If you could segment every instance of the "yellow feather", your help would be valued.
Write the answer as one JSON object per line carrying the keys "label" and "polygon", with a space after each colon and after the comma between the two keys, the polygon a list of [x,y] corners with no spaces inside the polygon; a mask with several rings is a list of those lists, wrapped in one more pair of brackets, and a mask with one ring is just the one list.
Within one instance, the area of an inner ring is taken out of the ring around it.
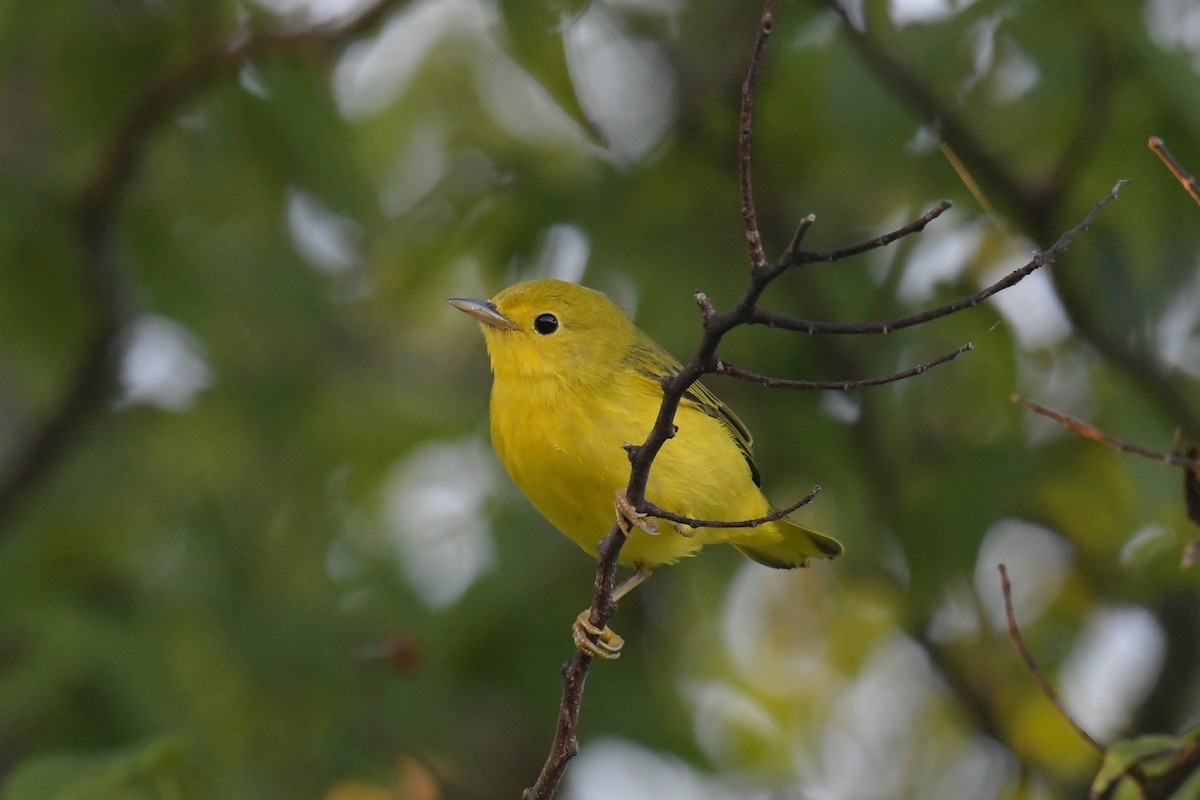
{"label": "yellow feather", "polygon": [[[663,400],[659,379],[681,368],[678,362],[634,325],[627,315],[602,293],[562,281],[540,280],[514,285],[489,301],[455,299],[450,302],[480,320],[494,375],[491,403],[491,431],[494,448],[509,474],[543,516],[592,556],[614,521],[613,497],[628,484],[630,466],[623,444],[644,442]],[[751,455],[749,432],[725,405],[700,384],[694,384],[676,414],[677,435],[666,443],[653,465],[645,496],[660,507],[694,519],[749,520],[770,513],[772,508],[757,486],[758,474]],[[705,545],[727,541],[758,562],[781,568],[803,566],[810,557],[836,557],[843,549],[836,540],[783,519],[753,528],[704,528],[693,530],[660,523],[658,536],[634,528],[620,555],[621,564],[650,569],[692,555]]]}

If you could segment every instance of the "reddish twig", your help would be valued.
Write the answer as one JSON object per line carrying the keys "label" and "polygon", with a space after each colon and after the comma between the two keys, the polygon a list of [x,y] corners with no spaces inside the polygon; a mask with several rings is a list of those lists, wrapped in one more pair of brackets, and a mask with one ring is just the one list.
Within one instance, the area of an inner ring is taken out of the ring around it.
{"label": "reddish twig", "polygon": [[1005,565],[1001,563],[998,567],[1000,573],[1009,637],[1027,670],[1046,698],[1080,736],[1102,755],[1106,752],[1106,747],[1078,724],[1062,705],[1057,695],[1037,665],[1025,644],[1019,630],[1012,605],[1011,586]]}
{"label": "reddish twig", "polygon": [[1054,420],[1064,427],[1082,436],[1104,444],[1119,451],[1133,454],[1168,465],[1179,466],[1194,470],[1200,470],[1200,460],[1176,452],[1166,453],[1148,449],[1106,433],[1083,421],[1050,409],[1014,393],[1011,400],[1031,411]]}
{"label": "reddish twig", "polygon": [[1163,162],[1196,203],[1200,204],[1200,184],[1195,177],[1186,171],[1180,163],[1168,149],[1162,139],[1156,135],[1149,138],[1149,147]]}

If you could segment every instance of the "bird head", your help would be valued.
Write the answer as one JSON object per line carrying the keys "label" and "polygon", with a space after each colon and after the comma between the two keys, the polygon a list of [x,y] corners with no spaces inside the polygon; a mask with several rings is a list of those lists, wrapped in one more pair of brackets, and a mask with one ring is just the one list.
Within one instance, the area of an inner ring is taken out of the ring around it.
{"label": "bird head", "polygon": [[625,312],[601,292],[559,280],[543,279],[517,284],[506,289],[490,300],[451,298],[450,303],[478,320],[486,341],[493,372],[499,378],[511,377],[525,379],[555,376],[563,380],[581,382],[602,379],[617,367],[640,334]]}

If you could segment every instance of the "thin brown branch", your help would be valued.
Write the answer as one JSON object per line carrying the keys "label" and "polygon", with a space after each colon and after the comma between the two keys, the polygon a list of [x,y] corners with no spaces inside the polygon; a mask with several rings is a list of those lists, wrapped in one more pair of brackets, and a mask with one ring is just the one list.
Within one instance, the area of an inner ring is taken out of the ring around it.
{"label": "thin brown branch", "polygon": [[132,181],[148,144],[155,133],[175,119],[182,107],[207,88],[234,74],[250,57],[342,45],[378,23],[384,15],[402,4],[402,0],[380,0],[372,8],[341,28],[294,32],[259,32],[243,37],[232,47],[223,41],[209,44],[183,65],[159,79],[142,93],[103,148],[96,166],[81,192],[74,219],[79,239],[78,271],[91,303],[91,329],[84,338],[79,359],[54,406],[14,450],[14,455],[0,469],[0,529],[79,438],[90,423],[105,409],[114,390],[121,332],[133,315],[112,243],[122,195]]}
{"label": "thin brown branch", "polygon": [[[577,734],[579,717],[586,680],[593,658],[577,649],[572,658],[562,666],[563,692],[552,745],[546,761],[534,784],[522,791],[522,800],[551,800],[570,761],[578,754],[579,748]],[[598,562],[589,622],[598,629],[603,629],[616,611],[616,605],[612,600],[615,581],[617,558],[626,538],[619,526],[615,525],[598,547]]]}
{"label": "thin brown branch", "polygon": [[829,262],[840,260],[884,247],[901,238],[924,230],[927,225],[951,207],[949,201],[941,200],[917,219],[897,229],[874,238],[843,247],[820,251],[795,251],[794,258],[800,263]]}
{"label": "thin brown branch", "polygon": [[1101,210],[1107,205],[1117,199],[1121,188],[1128,180],[1120,179],[1112,188],[1106,196],[1096,203],[1080,223],[1062,234],[1056,242],[1041,254],[1047,263],[1053,263],[1070,245],[1073,240],[1081,233],[1089,229]]}
{"label": "thin brown branch", "polygon": [[763,10],[756,39],[747,74],[742,89],[738,144],[738,162],[741,193],[741,210],[752,271],[764,268],[766,261],[754,203],[751,170],[752,130],[752,115],[757,78],[766,42],[770,35],[773,25],[773,0],[766,0]]}
{"label": "thin brown branch", "polygon": [[751,323],[811,334],[886,334],[905,328],[926,323],[978,305],[991,296],[1016,284],[1041,267],[1052,264],[1078,235],[1088,229],[1101,209],[1116,199],[1124,181],[1119,181],[1106,196],[1096,203],[1081,223],[1066,232],[1045,252],[1036,256],[1029,262],[984,289],[942,306],[892,320],[879,322],[842,323],[805,320],[777,314],[755,307],[751,316]]}
{"label": "thin brown branch", "polygon": [[866,379],[834,381],[814,381],[783,379],[759,374],[738,367],[718,359],[714,372],[723,375],[773,388],[780,388],[804,390],[824,390],[845,391],[881,385],[921,375],[930,369],[953,360],[973,349],[973,344],[967,343],[956,350],[930,361],[919,364],[906,370],[888,375]]}
{"label": "thin brown branch", "polygon": [[1078,724],[1062,705],[1057,695],[1037,665],[1024,642],[1015,618],[1012,601],[1012,589],[1005,564],[1000,564],[998,568],[1000,573],[1009,637],[1031,676],[1043,694],[1072,728],[1102,756],[1107,748]]}
{"label": "thin brown branch", "polygon": [[1162,139],[1156,135],[1149,138],[1149,147],[1163,162],[1196,203],[1200,204],[1200,185],[1195,177],[1186,171],[1182,165],[1168,149]]}
{"label": "thin brown branch", "polygon": [[797,262],[797,256],[802,250],[803,241],[811,227],[816,221],[816,216],[812,212],[801,219],[788,246],[773,269],[785,269]]}
{"label": "thin brown branch", "polygon": [[1068,429],[1084,437],[1099,442],[1119,451],[1134,454],[1163,464],[1183,467],[1194,470],[1200,469],[1200,461],[1192,457],[1183,455],[1177,452],[1169,453],[1151,450],[1104,432],[1094,426],[1079,419],[1058,412],[1013,393],[1010,400],[1033,412],[1051,419]]}
{"label": "thin brown branch", "polygon": [[811,502],[822,489],[818,484],[799,500],[785,508],[778,509],[766,515],[751,519],[736,521],[725,521],[698,519],[685,516],[664,509],[645,499],[637,506],[637,510],[650,516],[695,528],[751,528],[760,526],[783,518]]}

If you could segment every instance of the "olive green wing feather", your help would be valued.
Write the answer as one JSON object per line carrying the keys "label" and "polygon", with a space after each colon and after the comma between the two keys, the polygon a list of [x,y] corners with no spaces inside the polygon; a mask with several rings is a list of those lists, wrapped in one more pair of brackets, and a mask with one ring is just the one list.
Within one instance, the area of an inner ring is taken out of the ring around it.
{"label": "olive green wing feather", "polygon": [[[734,541],[733,543],[741,552],[757,562],[774,568],[789,569],[806,565],[811,557],[833,558],[842,553],[843,547],[836,539],[805,527],[785,518],[771,524],[781,540],[764,544],[757,541]],[[751,452],[752,437],[748,429],[732,411],[703,385],[696,382],[684,393],[680,404],[694,408],[719,421],[737,445],[748,466],[755,485],[761,486],[761,477]],[[662,348],[647,338],[631,348],[626,363],[661,386],[662,379],[679,373],[683,367]]]}
{"label": "olive green wing feather", "polygon": [[[696,382],[682,395],[681,404],[694,408],[719,421],[737,445],[749,468],[755,486],[761,486],[761,475],[751,453],[752,436],[745,424],[718,398],[701,383]],[[664,378],[678,374],[682,369],[682,365],[653,341],[646,339],[631,349],[628,358],[632,365],[643,374],[660,384]]]}

